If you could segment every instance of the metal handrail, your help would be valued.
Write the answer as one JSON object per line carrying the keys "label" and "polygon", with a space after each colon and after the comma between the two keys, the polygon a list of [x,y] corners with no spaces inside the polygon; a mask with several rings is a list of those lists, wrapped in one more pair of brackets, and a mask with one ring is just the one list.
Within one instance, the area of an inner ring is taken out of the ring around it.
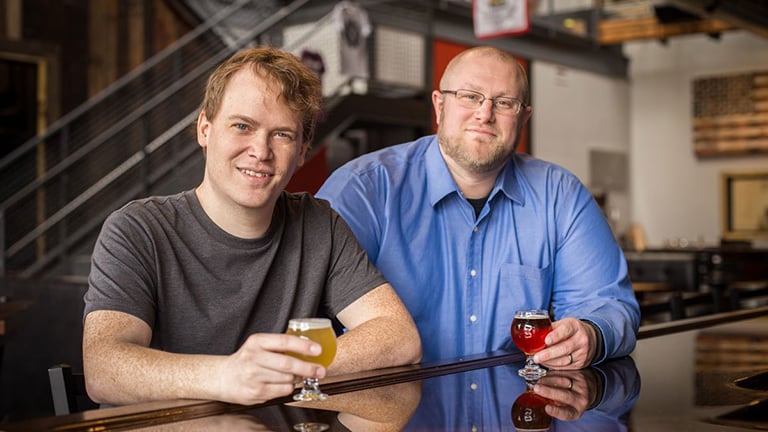
{"label": "metal handrail", "polygon": [[[194,122],[196,112],[189,113],[169,130],[162,134],[80,194],[17,241],[9,248],[5,250],[5,212],[8,207],[17,203],[51,179],[64,172],[92,150],[101,146],[111,137],[123,128],[143,118],[151,109],[174,95],[187,84],[204,75],[216,65],[237,50],[252,42],[257,36],[267,31],[306,4],[310,0],[297,0],[283,7],[249,31],[228,49],[219,50],[202,64],[132,112],[129,116],[116,123],[67,157],[34,181],[15,193],[0,205],[0,275],[5,274],[7,259],[25,248],[60,222],[64,221],[89,200],[103,191],[123,174],[140,164],[182,130]],[[248,1],[240,1],[218,14],[205,25],[192,32],[189,36],[173,45],[174,49],[164,50],[162,54],[153,58],[153,65],[172,54],[191,40],[248,3]],[[55,124],[57,130],[64,129],[66,124],[96,105],[97,101],[91,101]],[[41,262],[51,261],[50,252],[60,255],[65,253],[61,245],[53,248],[34,265],[22,272],[22,276],[28,277],[38,270]],[[142,73],[138,70],[129,77],[124,78],[99,95],[99,100],[103,100],[107,94],[117,91]],[[23,146],[30,149],[54,133],[50,129],[47,133],[28,142]],[[23,152],[15,152],[6,160],[11,161]],[[146,71],[152,66],[146,65],[139,70]],[[2,162],[0,168],[7,166],[11,162]]]}
{"label": "metal handrail", "polygon": [[[4,169],[17,160],[20,156],[33,150],[38,144],[64,128],[74,120],[89,112],[92,108],[112,94],[125,87],[165,60],[177,53],[192,42],[199,36],[205,33],[251,2],[251,0],[238,0],[181,37],[134,69],[121,77],[84,103],[75,108],[52,123],[43,134],[33,137],[0,160],[0,170]],[[3,204],[0,208],[7,207]]]}

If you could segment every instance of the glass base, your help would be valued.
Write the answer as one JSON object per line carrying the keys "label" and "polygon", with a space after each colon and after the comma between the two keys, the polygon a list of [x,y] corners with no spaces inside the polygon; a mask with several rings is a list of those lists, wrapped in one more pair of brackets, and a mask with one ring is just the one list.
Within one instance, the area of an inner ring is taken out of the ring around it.
{"label": "glass base", "polygon": [[519,376],[523,377],[527,381],[536,381],[547,374],[547,370],[543,368],[529,368],[521,368],[518,372]]}
{"label": "glass base", "polygon": [[328,397],[328,395],[321,392],[318,379],[314,378],[307,378],[309,377],[303,379],[303,386],[301,392],[293,396],[294,401],[313,401],[326,400]]}
{"label": "glass base", "polygon": [[324,423],[312,422],[306,422],[302,423],[294,424],[293,429],[300,432],[320,432],[325,431],[329,429],[329,425]]}
{"label": "glass base", "polygon": [[322,392],[318,393],[310,392],[306,392],[302,391],[302,392],[297,394],[293,396],[293,400],[298,401],[320,401],[328,399],[328,395]]}

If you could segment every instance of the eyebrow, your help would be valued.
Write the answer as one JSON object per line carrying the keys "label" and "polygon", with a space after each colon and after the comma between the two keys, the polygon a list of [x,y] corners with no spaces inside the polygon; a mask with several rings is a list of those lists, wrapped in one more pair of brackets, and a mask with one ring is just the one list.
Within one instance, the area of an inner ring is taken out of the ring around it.
{"label": "eyebrow", "polygon": [[[262,123],[251,117],[241,114],[233,114],[227,117],[227,121],[235,121],[259,127]],[[299,134],[300,128],[296,125],[282,125],[269,129],[275,131],[279,131],[290,132],[295,134]]]}
{"label": "eyebrow", "polygon": [[[453,88],[456,90],[469,90],[477,92],[487,96],[485,92],[480,89],[475,85],[471,83],[467,83]],[[501,96],[506,97],[510,97],[514,98],[517,96],[508,96],[509,94],[513,94],[515,90],[511,90],[507,89],[502,93],[491,97]]]}

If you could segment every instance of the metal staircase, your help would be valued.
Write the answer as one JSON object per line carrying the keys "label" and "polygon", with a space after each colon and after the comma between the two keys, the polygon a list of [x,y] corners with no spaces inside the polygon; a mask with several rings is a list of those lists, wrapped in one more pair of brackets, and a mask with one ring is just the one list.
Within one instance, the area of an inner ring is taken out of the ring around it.
{"label": "metal staircase", "polygon": [[[191,132],[207,77],[214,67],[237,50],[255,42],[290,15],[306,4],[309,0],[297,0],[278,8],[274,2],[230,1],[198,27],[87,102],[55,122],[43,135],[33,138],[0,161],[0,275],[10,275],[24,278],[65,271],[60,268],[72,256],[82,252],[88,253],[105,216],[129,200],[144,195],[192,186],[198,182],[200,173],[185,175],[202,162],[202,157]],[[222,28],[228,28],[228,20],[249,16],[252,24],[247,31],[231,32],[222,37]]]}
{"label": "metal staircase", "polygon": [[[101,225],[108,214],[132,199],[149,195],[169,193],[195,187],[201,180],[203,159],[194,134],[194,126],[207,77],[216,66],[239,49],[256,44],[279,45],[281,28],[290,16],[300,15],[318,4],[308,0],[280,1],[225,0],[186,0],[189,7],[201,16],[210,16],[202,24],[88,101],[52,124],[44,134],[30,140],[0,161],[0,277],[32,278],[73,274],[87,275],[90,252]],[[399,89],[378,86],[372,79],[367,95],[341,94],[330,96],[326,102],[327,119],[318,126],[314,147],[322,146],[323,137],[334,135],[357,121],[411,127],[429,127],[429,109],[424,100],[412,95],[393,102],[391,95]],[[311,39],[315,29],[309,28],[306,39]]]}

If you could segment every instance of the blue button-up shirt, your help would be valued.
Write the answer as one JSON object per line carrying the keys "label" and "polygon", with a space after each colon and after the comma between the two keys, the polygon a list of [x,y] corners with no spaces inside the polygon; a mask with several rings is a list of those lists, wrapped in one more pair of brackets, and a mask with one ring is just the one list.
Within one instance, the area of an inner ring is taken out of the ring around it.
{"label": "blue button-up shirt", "polygon": [[639,321],[639,308],[628,277],[625,259],[601,211],[590,193],[574,175],[560,167],[523,154],[516,154],[503,169],[478,217],[455,183],[443,159],[435,135],[364,155],[336,170],[317,193],[318,198],[327,199],[348,223],[372,261],[394,287],[413,316],[421,335],[425,361],[455,357],[500,349],[515,349],[511,341],[510,328],[515,310],[523,308],[552,308],[554,319],[573,317],[590,321],[598,327],[604,340],[603,358],[629,354],[634,349]]}

